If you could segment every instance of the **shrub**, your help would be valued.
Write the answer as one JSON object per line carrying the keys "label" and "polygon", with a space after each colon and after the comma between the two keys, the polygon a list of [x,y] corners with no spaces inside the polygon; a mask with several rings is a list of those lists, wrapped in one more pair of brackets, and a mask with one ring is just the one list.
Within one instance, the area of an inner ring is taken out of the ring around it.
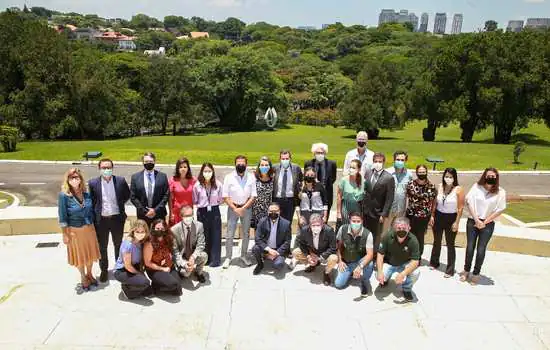
{"label": "shrub", "polygon": [[0,142],[2,145],[4,152],[15,152],[19,133],[19,131],[17,128],[5,125],[0,125]]}
{"label": "shrub", "polygon": [[305,125],[318,126],[324,126],[331,125],[337,127],[341,125],[341,120],[336,111],[332,109],[328,109],[316,110],[306,109],[308,110],[300,110],[292,112],[289,117],[287,121],[292,123]]}

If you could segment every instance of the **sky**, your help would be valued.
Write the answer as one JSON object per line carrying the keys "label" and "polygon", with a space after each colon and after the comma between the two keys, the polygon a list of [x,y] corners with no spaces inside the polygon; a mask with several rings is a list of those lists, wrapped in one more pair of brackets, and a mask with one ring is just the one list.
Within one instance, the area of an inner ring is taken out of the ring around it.
{"label": "sky", "polygon": [[[453,14],[460,13],[464,14],[463,31],[476,31],[482,28],[486,20],[496,20],[500,27],[505,27],[510,19],[526,19],[530,17],[550,17],[550,0],[389,0],[382,3],[369,0],[115,0],[26,0],[27,7],[39,6],[63,12],[74,12],[99,15],[108,18],[117,17],[130,19],[133,14],[144,13],[162,20],[165,15],[180,15],[186,17],[196,16],[221,21],[228,17],[236,17],[247,23],[263,21],[279,25],[298,26],[315,26],[320,28],[322,24],[341,22],[346,25],[359,24],[376,27],[381,8],[406,9],[419,15],[423,12],[429,13],[429,31],[433,30],[433,21],[436,12],[446,12],[448,16],[446,31],[450,32]],[[23,8],[24,0],[0,0],[0,8],[15,6]]]}

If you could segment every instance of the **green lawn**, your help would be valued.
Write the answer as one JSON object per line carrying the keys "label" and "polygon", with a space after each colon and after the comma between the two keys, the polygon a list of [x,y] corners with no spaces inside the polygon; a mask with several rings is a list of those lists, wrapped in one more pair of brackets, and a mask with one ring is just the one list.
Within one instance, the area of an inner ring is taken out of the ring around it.
{"label": "green lawn", "polygon": [[[354,131],[342,128],[291,125],[276,131],[200,134],[181,136],[148,136],[108,141],[66,141],[44,142],[23,142],[18,145],[18,151],[11,153],[0,153],[0,159],[75,160],[81,159],[82,152],[100,149],[106,157],[116,160],[139,161],[142,153],[149,150],[156,153],[160,163],[173,163],[179,157],[184,155],[190,158],[193,164],[209,161],[215,164],[232,164],[235,154],[244,153],[254,162],[264,154],[277,159],[280,148],[290,148],[294,153],[294,160],[300,163],[311,157],[310,150],[312,142],[323,142],[329,144],[329,158],[336,160],[341,168],[345,153],[354,146]],[[528,143],[527,150],[521,157],[522,164],[512,164],[512,153],[513,145],[495,145],[491,143],[492,128],[476,134],[473,143],[466,144],[459,141],[460,130],[456,125],[438,130],[436,142],[423,142],[421,132],[426,122],[415,122],[409,124],[404,130],[392,131],[385,130],[381,132],[381,139],[369,142],[369,149],[383,152],[389,157],[395,150],[404,149],[410,153],[410,164],[414,165],[425,161],[425,157],[436,156],[446,159],[443,166],[452,166],[463,170],[484,168],[490,165],[502,169],[531,169],[536,160],[539,164],[538,169],[550,169],[550,129],[541,124],[535,125],[521,131],[517,137]]]}
{"label": "green lawn", "polygon": [[550,221],[550,213],[549,215],[550,201],[548,200],[523,200],[525,201],[513,202],[509,203],[505,212],[507,214],[526,223],[535,222]]}

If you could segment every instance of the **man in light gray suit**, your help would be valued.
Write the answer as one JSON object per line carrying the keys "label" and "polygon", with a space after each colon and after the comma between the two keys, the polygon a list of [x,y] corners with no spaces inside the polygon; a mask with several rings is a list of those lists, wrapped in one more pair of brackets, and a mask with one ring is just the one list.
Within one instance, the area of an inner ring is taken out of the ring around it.
{"label": "man in light gray suit", "polygon": [[194,271],[199,282],[203,284],[206,280],[203,270],[208,258],[205,248],[205,237],[203,223],[194,220],[192,207],[184,205],[181,209],[181,215],[182,221],[170,228],[174,235],[173,252],[173,257],[175,268],[182,277],[189,278]]}
{"label": "man in light gray suit", "polygon": [[371,168],[366,170],[364,182],[364,197],[362,205],[363,210],[364,222],[365,227],[373,234],[374,243],[374,247],[377,248],[383,233],[383,227],[384,223],[388,218],[394,198],[395,186],[394,180],[391,174],[384,169],[385,155],[382,153],[375,153],[373,157],[373,164]]}
{"label": "man in light gray suit", "polygon": [[298,203],[298,195],[302,187],[303,177],[302,169],[298,165],[291,162],[291,152],[288,150],[280,150],[280,163],[274,165],[274,175],[273,202],[276,202],[280,207],[281,216],[292,224],[295,208]]}

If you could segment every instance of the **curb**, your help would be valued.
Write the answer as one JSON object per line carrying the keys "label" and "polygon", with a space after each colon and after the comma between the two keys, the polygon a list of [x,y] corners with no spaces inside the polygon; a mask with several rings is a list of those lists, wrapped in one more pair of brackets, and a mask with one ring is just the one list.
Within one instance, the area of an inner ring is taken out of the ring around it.
{"label": "curb", "polygon": [[[8,163],[35,164],[40,164],[44,165],[51,164],[76,165],[97,165],[98,161],[75,160],[77,161],[58,161],[36,160],[12,160],[0,159],[0,164]],[[530,170],[519,171],[511,170],[498,171],[502,174],[521,175],[550,175],[550,170],[542,170],[538,171]],[[143,166],[141,162],[131,161],[115,161],[117,165]],[[463,171],[458,171],[459,174],[481,174],[485,170],[465,170]],[[233,166],[225,165],[216,165],[216,168],[227,169],[233,169]],[[173,167],[175,164],[164,164],[158,163],[157,166],[162,167]],[[429,174],[442,174],[444,170],[438,170],[434,171],[430,170]],[[338,171],[342,172],[344,168],[337,168]],[[200,167],[198,164],[191,167]]]}
{"label": "curb", "polygon": [[0,210],[5,210],[14,208],[19,206],[20,205],[20,201],[19,198],[11,193],[3,191],[0,191],[0,193],[5,194],[12,197],[14,199],[12,203],[13,204],[11,204],[5,208]]}

